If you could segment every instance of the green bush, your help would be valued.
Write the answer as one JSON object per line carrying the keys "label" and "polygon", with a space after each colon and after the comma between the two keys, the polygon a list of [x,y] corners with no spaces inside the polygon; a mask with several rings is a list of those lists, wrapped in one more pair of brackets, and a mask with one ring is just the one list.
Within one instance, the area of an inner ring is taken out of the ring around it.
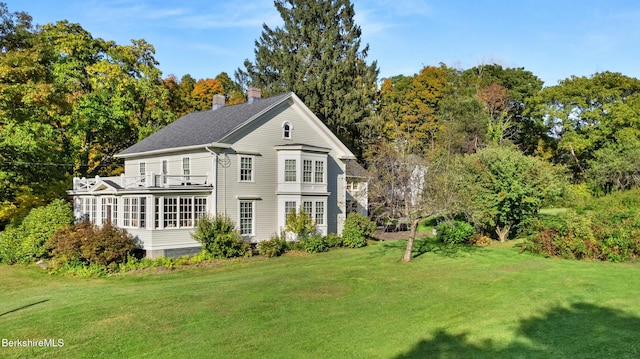
{"label": "green bush", "polygon": [[79,266],[96,266],[111,271],[116,271],[121,263],[124,263],[133,252],[135,245],[133,237],[125,230],[114,227],[108,223],[100,227],[88,222],[82,222],[75,225],[61,228],[48,240],[48,246],[51,250],[53,263],[55,268]]}
{"label": "green bush", "polygon": [[328,247],[333,248],[342,247],[343,245],[343,238],[340,236],[334,233],[330,233],[325,237],[325,241]]}
{"label": "green bush", "polygon": [[243,241],[239,233],[235,227],[235,223],[228,216],[222,215],[218,215],[214,217],[208,216],[200,218],[197,222],[195,230],[191,237],[203,244],[203,249],[208,252],[215,258],[224,258],[243,257],[251,256],[252,252],[249,244]]}
{"label": "green bush", "polygon": [[313,234],[316,230],[316,225],[313,221],[309,213],[307,213],[302,207],[297,211],[293,210],[288,213],[286,219],[286,231],[294,234],[296,240],[301,240]]}
{"label": "green bush", "polygon": [[72,224],[74,220],[73,210],[70,204],[62,200],[55,200],[48,205],[32,209],[19,226],[14,228],[8,227],[0,236],[0,261],[6,263],[14,263],[18,262],[25,263],[32,262],[48,255],[48,249],[46,244],[50,237],[55,233],[57,229]]}
{"label": "green bush", "polygon": [[277,235],[273,235],[269,240],[263,241],[258,243],[258,253],[267,257],[275,257],[284,254],[287,248],[287,244],[285,239]]}
{"label": "green bush", "polygon": [[302,242],[300,241],[288,241],[287,244],[287,250],[290,251],[305,251],[305,248]]}
{"label": "green bush", "polygon": [[328,251],[329,247],[322,236],[319,234],[315,234],[302,239],[301,242],[303,246],[305,251],[309,253],[317,253],[324,252]]}
{"label": "green bush", "polygon": [[467,243],[474,233],[474,229],[473,226],[466,222],[455,220],[452,222],[444,222],[440,224],[436,227],[436,239],[442,243],[453,244],[462,244]]}
{"label": "green bush", "polygon": [[349,213],[344,223],[344,227],[342,233],[343,245],[352,248],[357,248],[367,246],[367,240],[375,233],[376,227],[375,223],[363,215],[356,213]]}
{"label": "green bush", "polygon": [[0,232],[0,263],[13,264],[18,262],[21,257],[21,243],[18,229],[16,228],[7,227],[3,232]]}
{"label": "green bush", "polygon": [[595,198],[587,201],[575,209],[552,217],[546,217],[540,216],[540,220],[536,226],[541,229],[535,234],[529,236],[522,249],[547,256],[555,256],[572,259],[593,259],[617,262],[637,259],[640,255],[640,214],[638,210],[640,203],[639,197],[640,191],[634,191],[617,192],[602,198]]}

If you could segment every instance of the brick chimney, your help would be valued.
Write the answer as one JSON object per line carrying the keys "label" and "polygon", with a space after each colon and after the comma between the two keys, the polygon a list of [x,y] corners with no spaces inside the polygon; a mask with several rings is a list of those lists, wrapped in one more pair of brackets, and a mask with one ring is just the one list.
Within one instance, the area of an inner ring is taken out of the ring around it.
{"label": "brick chimney", "polygon": [[225,104],[225,96],[221,94],[217,94],[213,96],[213,103],[212,110],[215,110],[224,106]]}
{"label": "brick chimney", "polygon": [[248,89],[248,103],[252,104],[255,99],[260,99],[261,97],[261,89],[253,87],[252,87]]}

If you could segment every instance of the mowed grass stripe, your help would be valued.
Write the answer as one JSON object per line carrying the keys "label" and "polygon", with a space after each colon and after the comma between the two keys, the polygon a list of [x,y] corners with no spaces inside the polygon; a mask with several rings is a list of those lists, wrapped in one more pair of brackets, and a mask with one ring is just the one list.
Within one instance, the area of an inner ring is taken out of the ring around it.
{"label": "mowed grass stripe", "polygon": [[66,342],[63,348],[0,348],[0,356],[57,358],[88,357],[292,358],[497,357],[542,357],[572,355],[582,357],[637,357],[640,336],[639,265],[572,261],[543,258],[519,253],[513,242],[484,248],[437,247],[430,243],[418,243],[415,259],[409,263],[399,262],[406,241],[379,243],[363,249],[334,251],[313,255],[290,254],[283,257],[228,261],[209,268],[195,268],[159,274],[145,273],[89,279],[50,276],[36,267],[0,266],[0,338],[17,339],[62,338]]}

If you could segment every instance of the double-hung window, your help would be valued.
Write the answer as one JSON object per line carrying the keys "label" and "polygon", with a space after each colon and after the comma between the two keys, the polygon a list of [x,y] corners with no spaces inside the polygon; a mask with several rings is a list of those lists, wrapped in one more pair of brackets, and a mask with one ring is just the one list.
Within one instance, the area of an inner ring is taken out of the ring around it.
{"label": "double-hung window", "polygon": [[141,228],[145,228],[146,226],[146,197],[140,197],[139,200],[139,224]]}
{"label": "double-hung window", "polygon": [[316,201],[315,204],[315,223],[318,225],[324,225],[324,217],[325,209],[324,202],[320,201]]}
{"label": "double-hung window", "polygon": [[240,182],[254,182],[253,175],[253,157],[247,156],[240,156],[239,174],[239,178]]}
{"label": "double-hung window", "polygon": [[180,203],[180,227],[189,227],[193,226],[193,201],[192,197],[180,197],[179,201]]}
{"label": "double-hung window", "polygon": [[140,228],[144,228],[146,225],[146,197],[123,197],[123,227]]}
{"label": "double-hung window", "polygon": [[177,221],[178,205],[178,197],[164,197],[164,228],[176,228],[178,223]]}
{"label": "double-hung window", "polygon": [[123,226],[126,227],[130,227],[131,225],[131,198],[126,197],[122,200],[124,201],[123,220]]}
{"label": "double-hung window", "polygon": [[324,183],[324,161],[315,161],[315,179],[314,179],[316,183]]}
{"label": "double-hung window", "polygon": [[254,236],[254,201],[239,201],[239,218],[240,234],[243,236]]}
{"label": "double-hung window", "polygon": [[194,207],[194,220],[197,220],[196,221],[200,218],[205,217],[207,213],[207,198],[205,197],[195,197],[194,202],[195,200]]}
{"label": "double-hung window", "polygon": [[163,160],[162,163],[162,170],[163,184],[165,184],[167,183],[168,167],[168,162],[167,160]]}
{"label": "double-hung window", "polygon": [[185,157],[183,158],[182,159],[182,167],[183,171],[184,182],[186,182],[190,181],[191,169],[190,163],[190,159],[189,157]]}
{"label": "double-hung window", "polygon": [[305,212],[312,221],[313,217],[312,219],[313,212],[313,202],[309,201],[304,201],[303,204],[303,208]]}
{"label": "double-hung window", "polygon": [[307,182],[307,183],[312,181],[313,165],[313,161],[309,160],[303,160],[303,182]]}
{"label": "double-hung window", "polygon": [[130,198],[131,202],[131,213],[130,211],[131,217],[131,227],[136,227],[136,229],[139,225],[138,218],[138,214],[139,206],[138,199],[139,198],[135,197],[134,198]]}
{"label": "double-hung window", "polygon": [[297,181],[296,160],[294,159],[286,159],[285,162],[285,169],[284,178],[285,182],[295,182]]}

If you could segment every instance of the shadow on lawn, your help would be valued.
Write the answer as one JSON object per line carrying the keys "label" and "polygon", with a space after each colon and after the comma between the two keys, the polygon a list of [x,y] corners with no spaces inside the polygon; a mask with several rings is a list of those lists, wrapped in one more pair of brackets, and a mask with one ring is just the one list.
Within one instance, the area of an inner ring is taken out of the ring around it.
{"label": "shadow on lawn", "polygon": [[7,311],[3,313],[0,313],[0,317],[16,312],[30,307],[39,304],[49,301],[49,299],[45,299],[47,300],[43,300],[26,305],[23,306],[12,310]]}
{"label": "shadow on lawn", "polygon": [[[442,243],[436,240],[435,237],[429,236],[430,237],[415,238],[412,254],[413,253],[412,259],[427,253],[432,253],[443,256],[450,257],[458,257],[469,253],[473,253],[480,249],[479,247],[468,245],[455,245]],[[407,245],[407,240],[395,240],[393,241],[386,241],[381,244],[383,249],[387,249],[391,248],[396,249],[405,249]]]}
{"label": "shadow on lawn", "polygon": [[421,340],[409,352],[395,357],[399,359],[420,358],[586,358],[640,358],[640,318],[618,310],[585,303],[576,303],[568,307],[554,307],[541,316],[522,320],[516,332],[517,339],[505,347],[494,345],[490,339],[479,342],[470,342],[465,333],[459,334],[448,333],[443,328],[434,332],[432,338]]}
{"label": "shadow on lawn", "polygon": [[419,238],[414,241],[413,258],[416,258],[426,253],[432,253],[443,256],[450,257],[458,257],[464,254],[476,252],[480,247],[470,245],[448,244],[440,242],[433,237],[425,237],[423,238]]}

